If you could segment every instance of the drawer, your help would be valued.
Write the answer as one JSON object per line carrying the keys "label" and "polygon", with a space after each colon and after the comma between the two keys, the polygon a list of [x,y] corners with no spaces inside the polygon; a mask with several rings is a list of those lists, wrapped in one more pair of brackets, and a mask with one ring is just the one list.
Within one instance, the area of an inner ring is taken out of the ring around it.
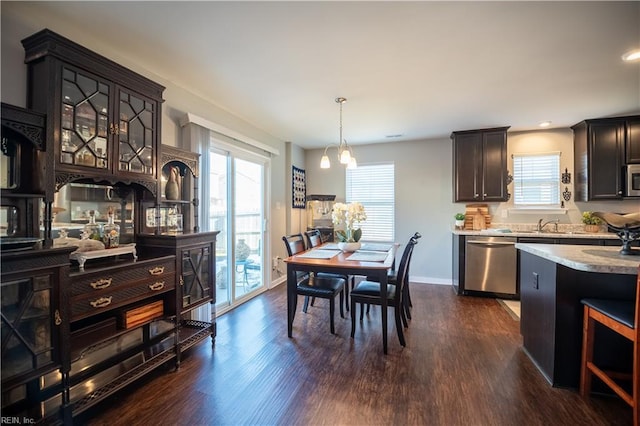
{"label": "drawer", "polygon": [[175,258],[163,258],[155,260],[150,260],[142,262],[136,262],[112,268],[103,269],[99,271],[80,274],[72,277],[71,296],[75,296],[107,289],[115,289],[119,286],[134,282],[139,282],[150,279],[164,279],[166,282],[166,277],[175,272]]}
{"label": "drawer", "polygon": [[117,287],[111,287],[97,291],[76,296],[71,298],[71,320],[74,321],[116,308],[151,297],[155,295],[174,290],[175,288],[175,274],[171,273],[166,273],[161,276],[135,283],[124,284]]}
{"label": "drawer", "polygon": [[158,300],[151,303],[136,307],[127,309],[122,312],[120,318],[120,328],[129,329],[152,321],[153,319],[161,317],[164,313],[162,300]]}

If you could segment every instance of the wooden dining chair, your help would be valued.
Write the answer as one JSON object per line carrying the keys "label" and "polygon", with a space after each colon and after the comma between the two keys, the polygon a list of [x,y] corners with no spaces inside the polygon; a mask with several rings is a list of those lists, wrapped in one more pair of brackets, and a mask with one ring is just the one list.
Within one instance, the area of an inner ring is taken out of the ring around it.
{"label": "wooden dining chair", "polygon": [[[396,280],[396,284],[387,284],[387,307],[393,307],[398,337],[401,345],[406,346],[403,329],[403,289],[408,279],[409,263],[413,249],[417,241],[412,238],[404,249],[401,259]],[[357,283],[351,292],[350,298],[351,306],[351,316],[352,322],[351,337],[353,338],[355,334],[356,320],[356,304],[361,303],[361,311],[360,319],[362,322],[364,308],[362,305],[366,304],[382,306],[382,300],[380,282],[364,280]]]}
{"label": "wooden dining chair", "polygon": [[[640,266],[637,281],[635,302],[618,300],[586,298],[581,301],[584,305],[582,359],[581,368],[580,393],[584,398],[590,396],[593,374],[597,377],[627,403],[633,408],[633,426],[638,426],[640,421],[639,402],[640,382],[640,355],[639,350],[640,322]],[[630,375],[605,370],[594,364],[594,333],[597,322],[630,340],[633,344],[632,372]],[[631,380],[631,393],[620,385],[620,380]]]}
{"label": "wooden dining chair", "polygon": [[[408,274],[407,272],[406,282],[403,288],[404,293],[403,304],[402,320],[405,327],[409,325],[407,319],[411,319],[411,313],[412,303],[410,295],[409,286],[409,281]],[[387,283],[395,285],[397,280],[397,271],[394,269],[390,269],[387,278]],[[416,245],[418,241],[422,236],[419,232],[415,232],[413,236],[409,239],[415,241]],[[365,278],[369,281],[378,281],[378,277],[369,277]],[[367,306],[367,313],[369,313],[370,306]],[[408,262],[411,263],[411,257]]]}
{"label": "wooden dining chair", "polygon": [[[344,304],[347,311],[349,311],[349,290],[350,277],[347,275],[320,272],[320,273],[315,274],[319,277],[337,278],[341,278],[345,280],[345,302]],[[323,243],[321,237],[321,232],[317,229],[313,229],[304,232],[307,243],[307,248],[314,248],[319,246]],[[312,297],[311,302],[312,307],[315,301]],[[351,283],[353,286],[353,277],[351,277]]]}
{"label": "wooden dining chair", "polygon": [[[296,288],[296,294],[305,296],[305,300],[303,308],[303,312],[307,313],[309,298],[321,298],[329,300],[330,314],[330,332],[335,335],[335,324],[334,320],[335,312],[335,300],[336,296],[340,295],[340,315],[344,319],[344,310],[343,308],[345,280],[341,278],[315,276],[299,270],[296,274],[297,285]],[[284,241],[289,257],[306,251],[304,240],[301,233],[282,237]]]}

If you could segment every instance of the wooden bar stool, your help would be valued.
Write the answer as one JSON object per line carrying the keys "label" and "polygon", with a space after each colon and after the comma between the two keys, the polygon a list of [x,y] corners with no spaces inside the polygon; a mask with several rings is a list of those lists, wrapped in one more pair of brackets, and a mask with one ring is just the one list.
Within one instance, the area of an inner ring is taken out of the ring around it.
{"label": "wooden bar stool", "polygon": [[[640,418],[638,403],[640,368],[639,338],[640,286],[640,268],[639,266],[635,302],[615,300],[586,298],[581,301],[584,305],[583,338],[580,389],[581,397],[587,398],[591,391],[592,375],[595,375],[633,408],[633,426],[638,426]],[[632,375],[624,374],[603,370],[593,363],[594,337],[594,332],[596,321],[628,339],[633,342],[633,360]],[[616,380],[632,380],[632,393],[627,392]]]}

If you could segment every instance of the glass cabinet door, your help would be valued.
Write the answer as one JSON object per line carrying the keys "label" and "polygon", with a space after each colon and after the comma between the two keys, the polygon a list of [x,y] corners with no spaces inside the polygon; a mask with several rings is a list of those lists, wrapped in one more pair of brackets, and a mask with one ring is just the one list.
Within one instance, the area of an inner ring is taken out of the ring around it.
{"label": "glass cabinet door", "polygon": [[62,71],[63,76],[62,91],[61,120],[61,146],[59,162],[64,164],[85,166],[100,169],[109,169],[109,148],[108,139],[113,130],[109,116],[109,108],[110,86],[106,83],[70,68],[64,67]]}
{"label": "glass cabinet door", "polygon": [[154,149],[156,113],[156,102],[148,100],[120,89],[119,112],[119,126],[118,133],[119,137],[118,156],[120,171],[144,174],[152,176],[154,172],[154,159],[156,154]]}
{"label": "glass cabinet door", "polygon": [[43,275],[13,280],[3,281],[1,285],[1,302],[2,380],[39,369],[53,362],[53,335],[52,324],[59,324],[60,316],[57,312],[52,316],[51,302],[52,290],[52,280],[50,275]]}
{"label": "glass cabinet door", "polygon": [[185,308],[206,300],[210,300],[211,296],[209,269],[209,265],[211,253],[209,246],[204,246],[183,251],[182,262],[182,275],[181,279],[183,300],[182,305]]}

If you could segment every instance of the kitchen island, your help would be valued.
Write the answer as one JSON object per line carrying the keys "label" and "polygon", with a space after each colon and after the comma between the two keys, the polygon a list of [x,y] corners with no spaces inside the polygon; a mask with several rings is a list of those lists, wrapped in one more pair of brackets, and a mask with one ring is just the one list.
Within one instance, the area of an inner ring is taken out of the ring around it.
{"label": "kitchen island", "polygon": [[[515,245],[520,255],[521,332],[525,351],[548,381],[555,387],[577,388],[579,384],[582,335],[583,306],[579,300],[588,297],[634,300],[640,256],[620,255],[620,247],[541,244],[519,244]],[[629,342],[603,330],[595,351],[596,361],[616,367],[630,365],[632,352]]]}

